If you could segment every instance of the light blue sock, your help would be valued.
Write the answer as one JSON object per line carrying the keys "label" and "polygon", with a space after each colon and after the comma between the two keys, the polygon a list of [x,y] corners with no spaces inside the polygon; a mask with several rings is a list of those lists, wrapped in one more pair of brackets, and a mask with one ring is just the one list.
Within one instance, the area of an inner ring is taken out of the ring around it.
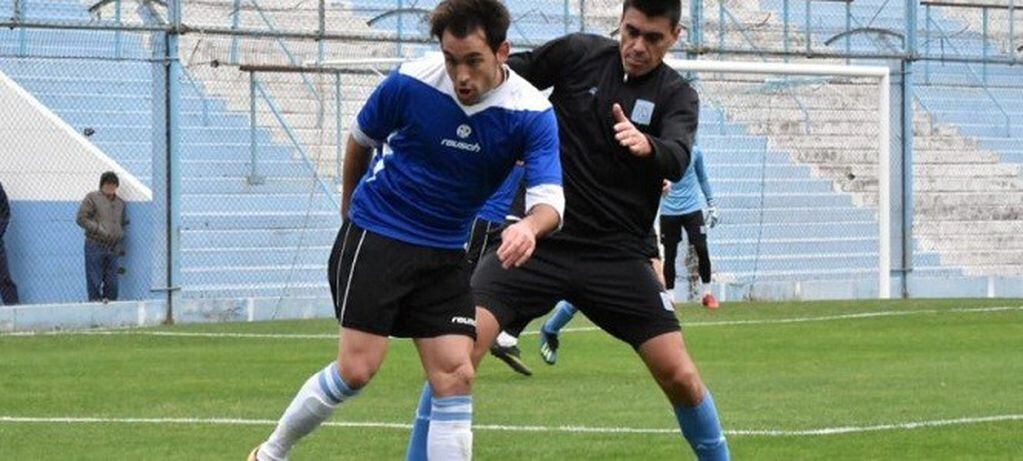
{"label": "light blue sock", "polygon": [[700,404],[694,407],[690,407],[683,405],[677,405],[674,409],[682,432],[700,461],[728,461],[730,457],[727,443],[720,424],[713,398],[709,391],[705,391],[704,399]]}
{"label": "light blue sock", "polygon": [[546,321],[542,327],[543,331],[550,334],[558,335],[563,327],[572,320],[578,310],[573,305],[566,301],[562,300],[556,305],[554,314]]}
{"label": "light blue sock", "polygon": [[427,443],[428,458],[432,460],[459,461],[467,461],[472,459],[472,417],[473,407],[471,395],[457,395],[446,397],[434,397]]}
{"label": "light blue sock", "polygon": [[423,387],[420,400],[417,408],[407,452],[406,461],[427,461],[427,445],[432,405],[433,391],[428,381]]}

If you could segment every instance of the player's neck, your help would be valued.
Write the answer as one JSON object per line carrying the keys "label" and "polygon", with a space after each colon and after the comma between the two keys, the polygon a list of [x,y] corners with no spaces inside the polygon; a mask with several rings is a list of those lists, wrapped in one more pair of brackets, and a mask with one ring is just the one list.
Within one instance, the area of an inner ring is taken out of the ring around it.
{"label": "player's neck", "polygon": [[478,101],[474,105],[480,104],[486,101],[489,97],[497,92],[508,79],[509,75],[509,69],[504,65],[499,65],[498,72],[495,85],[489,90],[481,95]]}

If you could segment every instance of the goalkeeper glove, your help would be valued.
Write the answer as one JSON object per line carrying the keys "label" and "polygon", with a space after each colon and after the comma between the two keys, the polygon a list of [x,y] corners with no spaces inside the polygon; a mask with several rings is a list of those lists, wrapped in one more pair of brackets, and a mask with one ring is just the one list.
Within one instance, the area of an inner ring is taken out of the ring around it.
{"label": "goalkeeper glove", "polygon": [[707,210],[707,226],[710,228],[714,228],[718,222],[720,218],[716,206],[710,206]]}

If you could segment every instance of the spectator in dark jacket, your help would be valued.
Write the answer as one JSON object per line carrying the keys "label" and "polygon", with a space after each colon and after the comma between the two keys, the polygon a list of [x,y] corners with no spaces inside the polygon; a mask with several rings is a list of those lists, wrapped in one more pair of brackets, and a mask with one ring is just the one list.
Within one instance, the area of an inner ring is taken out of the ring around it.
{"label": "spectator in dark jacket", "polygon": [[88,193],[82,202],[76,218],[77,224],[85,230],[85,262],[87,289],[89,301],[101,301],[116,300],[118,296],[118,283],[119,257],[122,252],[122,243],[126,222],[125,202],[116,195],[119,184],[119,180],[115,173],[107,171],[101,175],[99,190]]}
{"label": "spectator in dark jacket", "polygon": [[12,278],[8,268],[4,243],[3,239],[10,221],[10,209],[8,199],[3,187],[2,183],[0,183],[0,300],[6,305],[13,305],[19,303],[17,288]]}

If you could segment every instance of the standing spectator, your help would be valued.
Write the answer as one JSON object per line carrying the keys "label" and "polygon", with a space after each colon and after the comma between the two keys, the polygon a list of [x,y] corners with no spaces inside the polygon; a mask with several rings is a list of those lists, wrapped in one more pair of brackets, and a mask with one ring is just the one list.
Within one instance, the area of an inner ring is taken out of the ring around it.
{"label": "standing spectator", "polygon": [[8,268],[4,243],[3,238],[10,220],[10,209],[8,199],[1,182],[0,184],[0,298],[4,305],[13,305],[19,303],[17,288],[14,283]]}
{"label": "standing spectator", "polygon": [[76,218],[77,224],[85,230],[85,262],[87,289],[89,302],[116,300],[118,296],[118,286],[119,256],[122,251],[122,242],[126,223],[125,202],[116,195],[120,182],[115,173],[108,171],[101,175],[99,190],[88,193],[82,202]]}

